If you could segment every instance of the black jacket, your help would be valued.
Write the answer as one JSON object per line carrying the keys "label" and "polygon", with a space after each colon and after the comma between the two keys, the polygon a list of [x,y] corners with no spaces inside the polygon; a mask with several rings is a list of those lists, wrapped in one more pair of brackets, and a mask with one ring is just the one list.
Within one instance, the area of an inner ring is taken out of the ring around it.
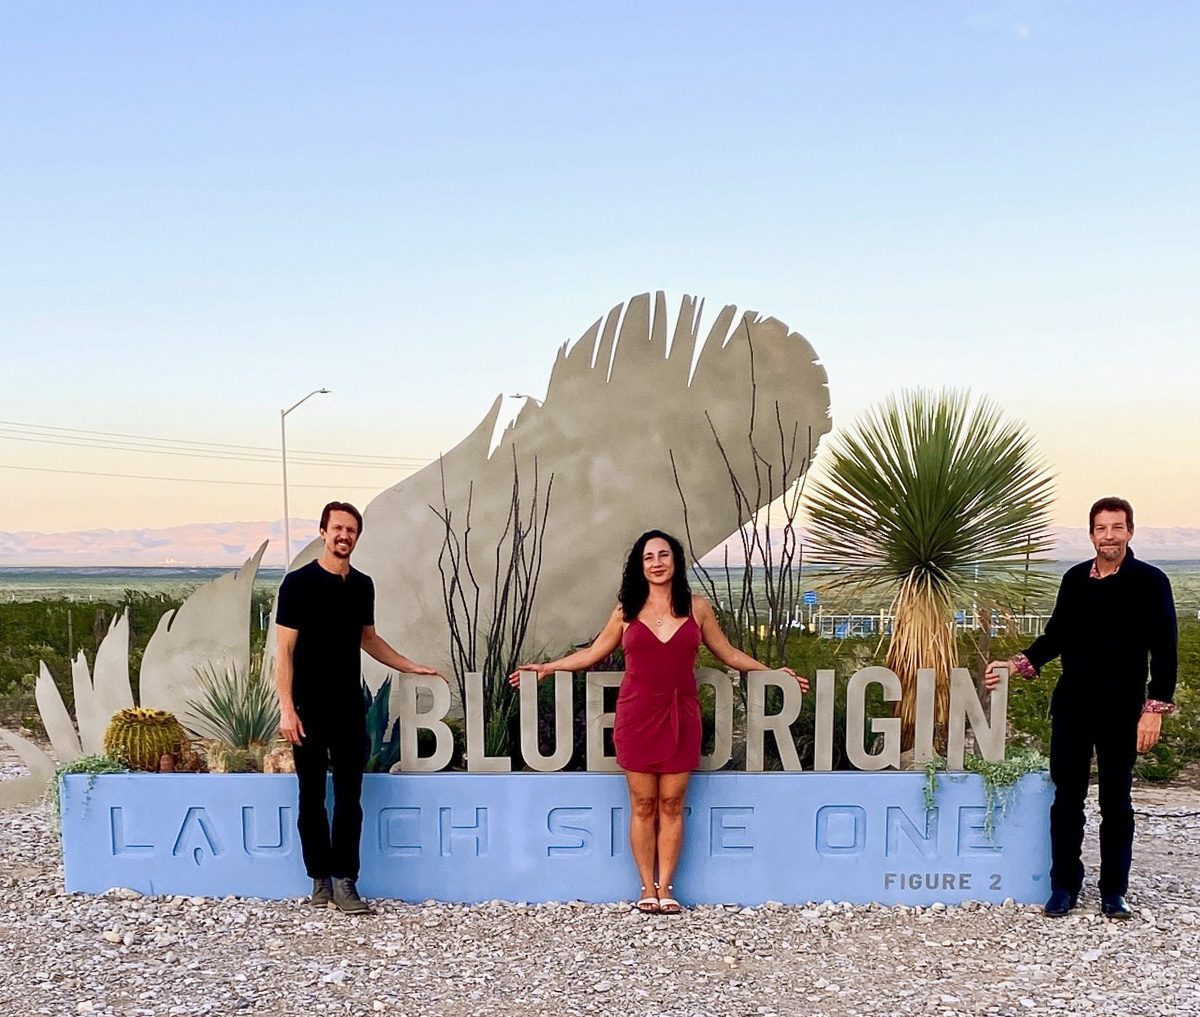
{"label": "black jacket", "polygon": [[1149,699],[1172,702],[1177,678],[1177,619],[1169,580],[1161,570],[1139,560],[1129,548],[1118,572],[1102,579],[1090,578],[1091,560],[1072,567],[1063,577],[1054,609],[1043,634],[1023,653],[1039,671],[1045,663],[1061,655],[1064,672],[1053,693],[1052,710],[1090,708],[1096,711],[1140,712],[1147,697],[1147,663],[1149,659]]}

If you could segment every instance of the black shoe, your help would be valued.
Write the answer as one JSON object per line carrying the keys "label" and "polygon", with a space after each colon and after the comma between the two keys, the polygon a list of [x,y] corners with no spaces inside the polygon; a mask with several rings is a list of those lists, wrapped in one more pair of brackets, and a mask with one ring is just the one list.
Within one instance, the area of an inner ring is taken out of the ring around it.
{"label": "black shoe", "polygon": [[1051,894],[1044,907],[1044,914],[1049,917],[1065,917],[1076,905],[1078,896],[1056,888]]}
{"label": "black shoe", "polygon": [[368,904],[359,896],[354,880],[348,878],[334,877],[332,881],[332,892],[333,906],[344,913],[351,914],[370,914],[371,910]]}
{"label": "black shoe", "polygon": [[1107,894],[1101,896],[1101,913],[1108,918],[1119,920],[1126,920],[1132,917],[1132,913],[1123,895],[1115,894]]}
{"label": "black shoe", "polygon": [[313,880],[313,890],[308,902],[311,906],[319,908],[327,908],[333,904],[333,891],[331,879],[327,877]]}

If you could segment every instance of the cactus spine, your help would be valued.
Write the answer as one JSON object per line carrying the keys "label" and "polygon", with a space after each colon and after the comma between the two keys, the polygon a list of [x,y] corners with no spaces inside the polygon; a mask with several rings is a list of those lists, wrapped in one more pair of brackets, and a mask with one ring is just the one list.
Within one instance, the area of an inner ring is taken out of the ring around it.
{"label": "cactus spine", "polygon": [[123,762],[132,769],[157,772],[162,755],[180,757],[189,746],[188,736],[176,718],[168,712],[137,707],[122,710],[113,716],[104,737],[103,746],[105,755]]}

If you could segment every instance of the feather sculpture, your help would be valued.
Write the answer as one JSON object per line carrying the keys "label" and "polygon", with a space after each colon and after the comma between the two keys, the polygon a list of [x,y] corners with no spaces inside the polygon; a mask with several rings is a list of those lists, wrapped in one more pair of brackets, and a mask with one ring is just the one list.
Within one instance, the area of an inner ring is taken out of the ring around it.
{"label": "feather sculpture", "polygon": [[449,659],[449,635],[439,563],[446,529],[437,514],[448,508],[455,526],[464,526],[470,497],[472,567],[483,591],[482,618],[489,609],[495,558],[513,498],[514,460],[524,495],[533,497],[535,462],[540,496],[554,475],[535,609],[525,646],[528,656],[557,652],[595,636],[615,603],[622,563],[635,537],[654,526],[683,534],[683,508],[675,477],[686,497],[693,544],[702,555],[746,524],[750,510],[732,497],[730,471],[745,481],[759,471],[773,469],[778,497],[784,444],[795,439],[801,459],[830,428],[827,376],[808,341],[777,320],[725,305],[701,340],[703,302],[685,295],[671,329],[663,293],[638,295],[594,323],[575,344],[560,349],[542,406],[530,400],[488,454],[502,399],[498,399],[474,431],[437,461],[380,494],[367,507],[355,564],[375,580],[377,629],[399,650],[417,661],[444,663]]}

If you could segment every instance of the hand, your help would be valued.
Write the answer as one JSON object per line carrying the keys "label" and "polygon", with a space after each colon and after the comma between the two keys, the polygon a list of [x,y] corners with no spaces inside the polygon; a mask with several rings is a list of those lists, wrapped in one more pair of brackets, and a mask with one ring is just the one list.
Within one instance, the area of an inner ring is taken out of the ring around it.
{"label": "hand", "polygon": [[518,688],[520,683],[520,676],[522,672],[534,672],[536,675],[536,680],[540,682],[546,675],[549,671],[545,665],[539,664],[524,664],[518,666],[518,668],[508,676],[508,680],[511,687]]}
{"label": "hand", "polygon": [[279,733],[292,745],[299,746],[305,736],[303,725],[293,707],[292,709],[281,710]]}
{"label": "hand", "polygon": [[449,678],[434,668],[423,665],[415,665],[409,673],[426,676],[436,676],[441,678],[449,684]]}
{"label": "hand", "polygon": [[1162,715],[1154,712],[1144,712],[1141,716],[1137,729],[1137,753],[1147,752],[1154,748],[1160,739]]}
{"label": "hand", "polygon": [[796,679],[800,687],[801,691],[807,693],[810,687],[810,683],[806,677],[797,674],[792,668],[784,666],[778,669]]}
{"label": "hand", "polygon": [[988,664],[984,673],[984,683],[986,688],[990,691],[994,689],[1000,684],[1001,678],[1001,672],[997,669],[1006,669],[1008,676],[1011,676],[1015,670],[1011,660],[993,661]]}

